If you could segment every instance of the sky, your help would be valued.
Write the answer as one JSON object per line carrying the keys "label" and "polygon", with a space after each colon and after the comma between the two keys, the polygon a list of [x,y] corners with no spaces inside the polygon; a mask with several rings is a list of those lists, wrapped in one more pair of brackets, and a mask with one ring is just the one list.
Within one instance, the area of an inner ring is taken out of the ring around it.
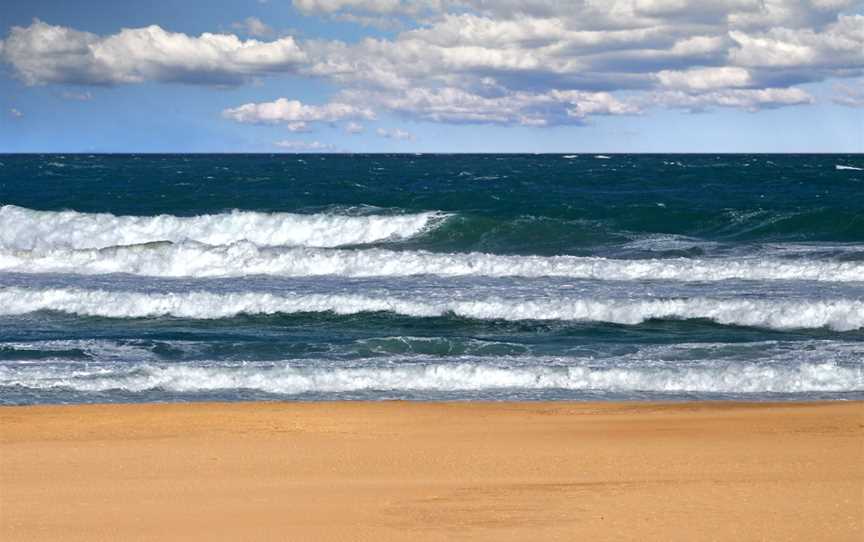
{"label": "sky", "polygon": [[154,0],[134,3],[111,0],[3,0],[0,9],[0,152],[817,152],[864,152],[864,0]]}

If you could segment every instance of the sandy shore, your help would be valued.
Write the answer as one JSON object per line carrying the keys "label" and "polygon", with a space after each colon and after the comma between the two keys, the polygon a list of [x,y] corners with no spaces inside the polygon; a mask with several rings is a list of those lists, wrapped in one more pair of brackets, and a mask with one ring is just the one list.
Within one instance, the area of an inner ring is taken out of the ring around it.
{"label": "sandy shore", "polygon": [[324,403],[261,403],[0,408],[0,540],[557,540],[861,540],[864,535],[864,403],[758,405],[703,403],[674,405],[549,403],[515,404]]}

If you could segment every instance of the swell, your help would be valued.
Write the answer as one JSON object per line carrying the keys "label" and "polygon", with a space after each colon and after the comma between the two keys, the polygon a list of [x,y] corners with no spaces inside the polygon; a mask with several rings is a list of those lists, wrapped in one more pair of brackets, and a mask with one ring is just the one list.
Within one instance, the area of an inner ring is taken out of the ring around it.
{"label": "swell", "polygon": [[326,247],[360,244],[408,238],[418,234],[439,223],[446,215],[436,212],[426,212],[413,214],[352,216],[329,213],[307,214],[242,211],[184,217],[169,215],[147,216],[117,216],[106,213],[83,213],[75,211],[38,211],[12,205],[0,206],[0,246],[13,249],[96,249],[120,245],[131,245],[164,241],[176,242],[193,241],[214,245],[222,245],[246,240],[260,246],[307,246]]}
{"label": "swell", "polygon": [[708,297],[627,299],[553,298],[539,300],[492,297],[427,300],[396,296],[340,293],[328,294],[285,294],[254,292],[221,293],[205,291],[154,293],[71,288],[36,289],[9,287],[0,291],[0,315],[18,315],[47,310],[86,316],[117,318],[170,317],[198,319],[222,319],[239,315],[312,313],[329,312],[342,315],[372,312],[388,312],[411,317],[438,317],[448,315],[480,320],[554,320],[602,322],[632,326],[653,319],[705,319],[724,325],[746,326],[781,329],[827,328],[838,332],[864,328],[864,299],[811,300],[759,299],[717,299]]}
{"label": "swell", "polygon": [[[632,241],[655,235],[674,235],[707,241],[731,243],[784,242],[859,242],[864,236],[864,217],[858,208],[848,208],[850,204],[815,206],[811,203],[793,208],[762,208],[737,202],[729,208],[701,207],[690,201],[659,205],[653,202],[636,201],[627,206],[612,200],[602,207],[574,204],[565,208],[548,207],[536,209],[537,214],[524,215],[525,207],[511,201],[511,208],[493,209],[480,213],[461,213],[422,239],[422,247],[457,251],[474,250],[503,253],[563,254],[599,248],[605,249],[625,246]],[[703,248],[695,244],[691,249]]]}

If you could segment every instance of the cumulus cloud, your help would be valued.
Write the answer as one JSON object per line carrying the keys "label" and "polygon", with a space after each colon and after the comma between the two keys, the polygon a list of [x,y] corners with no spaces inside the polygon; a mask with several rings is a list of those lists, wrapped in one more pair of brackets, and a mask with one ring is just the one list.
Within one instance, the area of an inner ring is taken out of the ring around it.
{"label": "cumulus cloud", "polygon": [[152,81],[225,86],[280,73],[326,81],[337,88],[330,104],[310,105],[285,98],[266,103],[251,103],[224,110],[225,117],[243,123],[284,124],[290,132],[308,131],[318,122],[338,122],[351,134],[347,121],[373,120],[376,113],[395,113],[407,119],[437,122],[540,126],[587,123],[596,115],[638,115],[657,105],[697,111],[723,106],[750,111],[811,103],[814,99],[799,86],[806,83],[864,77],[864,1],[854,0],[293,0],[294,8],[302,15],[339,18],[364,24],[397,20],[406,29],[347,42],[329,39],[263,39],[269,29],[265,22],[251,17],[239,24],[243,35],[262,37],[245,40],[230,34],[185,35],[150,26],[102,36],[37,21],[27,27],[14,27],[3,42],[0,55],[24,83],[118,84]]}
{"label": "cumulus cloud", "polygon": [[414,136],[408,132],[397,128],[392,129],[378,128],[375,133],[380,137],[396,140],[414,140]]}
{"label": "cumulus cloud", "polygon": [[298,152],[326,152],[336,150],[335,146],[317,141],[282,140],[272,143],[276,147],[287,151]]}
{"label": "cumulus cloud", "polygon": [[[685,108],[738,107],[747,110],[809,103],[813,98],[792,85],[859,75],[864,69],[864,17],[841,12],[863,5],[852,0],[639,0],[562,2],[538,0],[472,0],[429,2],[342,0],[308,0],[295,2],[304,12],[321,14],[350,13],[386,14],[403,13],[438,13],[417,19],[418,26],[391,39],[370,38],[351,45],[338,42],[310,43],[310,62],[302,72],[330,79],[346,88],[345,95],[373,106],[430,121],[544,125],[578,122],[592,115],[633,114],[654,104],[654,100],[623,98],[618,93],[656,95],[666,90],[664,101],[689,104]],[[577,101],[569,106],[554,96],[561,92],[579,92]]]}
{"label": "cumulus cloud", "polygon": [[764,32],[748,33],[733,30],[729,35],[738,44],[730,52],[730,60],[734,63],[743,66],[779,68],[777,67],[798,68],[815,66],[824,68],[841,67],[861,69],[864,64],[864,15],[840,15],[836,21],[819,30],[808,28],[795,29],[789,28],[773,28]]}
{"label": "cumulus cloud", "polygon": [[661,84],[666,87],[698,91],[730,87],[744,87],[752,84],[752,78],[748,70],[738,67],[727,66],[729,67],[695,68],[683,71],[665,70],[658,72],[657,76]]}
{"label": "cumulus cloud", "polygon": [[284,98],[280,98],[272,102],[248,103],[237,107],[224,110],[222,114],[226,118],[240,123],[259,124],[271,124],[286,123],[291,131],[304,131],[308,122],[333,122],[348,119],[374,119],[376,114],[370,109],[345,103],[333,102],[322,105],[308,105],[296,100],[291,100]]}
{"label": "cumulus cloud", "polygon": [[493,0],[293,0],[294,7],[304,14],[331,15],[350,13],[375,15],[420,14],[445,14],[449,12],[470,12],[496,19],[543,18],[576,19],[585,27],[634,27],[658,21],[667,21],[724,24],[736,27],[761,26],[781,26],[794,27],[813,26],[831,20],[838,11],[860,9],[861,0]]}
{"label": "cumulus cloud", "polygon": [[716,107],[723,107],[743,109],[751,112],[755,112],[761,109],[766,109],[788,106],[809,104],[814,102],[814,98],[808,93],[798,88],[769,88],[765,89],[736,89],[720,90],[697,94],[690,94],[679,91],[673,91],[656,94],[653,98],[654,103],[676,108],[682,108],[697,112]]}
{"label": "cumulus cloud", "polygon": [[13,27],[3,43],[2,56],[13,68],[16,75],[26,84],[64,83],[106,85],[152,81],[223,85],[238,84],[252,76],[295,71],[306,59],[306,55],[291,36],[264,43],[255,39],[243,40],[234,35],[204,33],[197,37],[167,31],[156,25],[141,28],[129,29],[105,37],[35,20],[29,27]]}
{"label": "cumulus cloud", "polygon": [[418,88],[399,93],[364,92],[360,91],[343,93],[343,98],[359,103],[371,103],[377,107],[412,117],[437,122],[491,124],[517,124],[529,126],[542,126],[552,124],[581,124],[588,115],[636,114],[640,112],[638,105],[619,100],[607,92],[596,93],[554,90],[544,93],[514,92],[491,96],[485,96],[450,87],[433,90]]}

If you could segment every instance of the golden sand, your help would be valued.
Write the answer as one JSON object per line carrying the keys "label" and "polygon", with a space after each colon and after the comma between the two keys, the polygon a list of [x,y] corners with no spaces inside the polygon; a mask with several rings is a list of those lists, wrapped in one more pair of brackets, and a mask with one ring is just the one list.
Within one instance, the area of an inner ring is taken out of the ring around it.
{"label": "golden sand", "polygon": [[0,540],[412,540],[864,540],[864,403],[780,404],[693,403],[689,404],[604,403],[355,403],[351,402],[0,407]]}

